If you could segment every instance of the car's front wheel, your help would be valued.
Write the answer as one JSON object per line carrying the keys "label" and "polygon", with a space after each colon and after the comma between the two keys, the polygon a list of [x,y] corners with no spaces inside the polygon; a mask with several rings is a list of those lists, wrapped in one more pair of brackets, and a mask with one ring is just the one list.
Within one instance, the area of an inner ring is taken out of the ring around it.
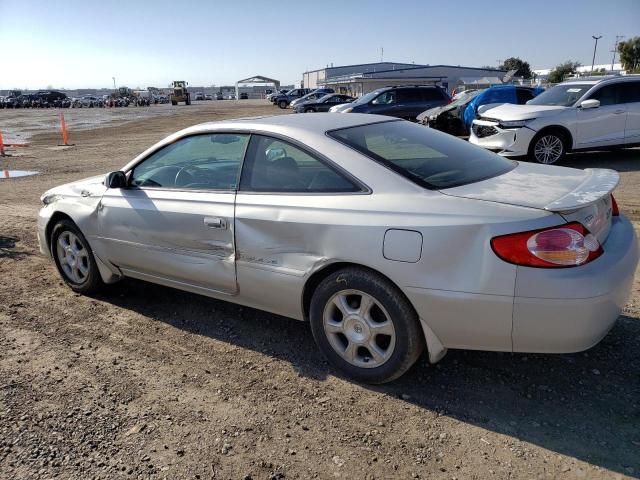
{"label": "car's front wheel", "polygon": [[566,141],[564,135],[559,132],[553,131],[539,133],[531,143],[529,150],[529,157],[542,164],[552,164],[561,160],[564,156],[566,152]]}
{"label": "car's front wheel", "polygon": [[57,268],[65,283],[73,290],[78,293],[87,294],[97,291],[103,284],[93,253],[85,237],[73,222],[66,220],[62,220],[54,226],[51,236],[51,251]]}
{"label": "car's front wheel", "polygon": [[278,106],[282,109],[286,109],[287,105],[287,102],[285,100],[281,100],[280,102],[279,100]]}
{"label": "car's front wheel", "polygon": [[351,378],[364,383],[380,384],[394,380],[406,372],[416,361],[424,349],[425,342],[416,312],[406,298],[389,280],[374,272],[361,268],[346,268],[333,273],[320,283],[313,294],[310,307],[310,320],[313,336],[322,351],[332,364]]}

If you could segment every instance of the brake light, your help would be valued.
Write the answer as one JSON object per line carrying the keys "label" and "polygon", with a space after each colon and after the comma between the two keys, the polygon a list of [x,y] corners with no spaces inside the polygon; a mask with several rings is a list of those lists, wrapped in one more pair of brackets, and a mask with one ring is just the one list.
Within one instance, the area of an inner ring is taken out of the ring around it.
{"label": "brake light", "polygon": [[620,214],[618,205],[613,195],[611,195],[612,217],[613,216],[619,216]]}
{"label": "brake light", "polygon": [[583,225],[577,222],[573,222],[561,226],[494,237],[491,241],[491,246],[495,254],[504,261],[517,265],[542,268],[563,268],[583,265],[592,261],[602,255],[603,250],[596,237],[589,232]]}

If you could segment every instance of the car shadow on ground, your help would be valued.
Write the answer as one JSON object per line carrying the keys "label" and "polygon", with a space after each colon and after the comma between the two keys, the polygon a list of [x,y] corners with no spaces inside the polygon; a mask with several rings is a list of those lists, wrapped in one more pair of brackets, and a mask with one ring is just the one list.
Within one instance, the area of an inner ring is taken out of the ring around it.
{"label": "car shadow on ground", "polygon": [[[640,471],[640,325],[637,317],[622,316],[615,327],[601,343],[587,352],[568,355],[535,355],[452,350],[438,365],[429,365],[424,357],[402,378],[390,384],[366,388],[374,392],[403,399],[423,409],[439,413],[476,426],[541,446],[553,452],[570,456],[619,473],[637,475]],[[126,280],[111,287],[98,299],[141,314],[192,334],[208,337],[289,362],[300,375],[319,380],[337,374],[327,363],[317,349],[307,324],[256,310],[136,280]]]}
{"label": "car shadow on ground", "polygon": [[576,168],[608,168],[623,172],[640,171],[640,149],[635,148],[633,149],[620,149],[605,151],[598,151],[578,152],[567,155],[564,160],[559,163],[560,166],[564,166]]}

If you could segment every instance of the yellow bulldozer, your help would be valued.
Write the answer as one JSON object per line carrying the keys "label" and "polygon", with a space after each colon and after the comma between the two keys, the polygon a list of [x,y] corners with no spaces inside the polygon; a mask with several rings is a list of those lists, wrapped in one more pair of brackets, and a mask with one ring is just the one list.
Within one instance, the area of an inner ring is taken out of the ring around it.
{"label": "yellow bulldozer", "polygon": [[176,105],[180,102],[185,102],[185,105],[191,105],[191,99],[190,94],[187,90],[187,81],[173,81],[171,85],[172,89],[172,92],[170,96],[171,104]]}

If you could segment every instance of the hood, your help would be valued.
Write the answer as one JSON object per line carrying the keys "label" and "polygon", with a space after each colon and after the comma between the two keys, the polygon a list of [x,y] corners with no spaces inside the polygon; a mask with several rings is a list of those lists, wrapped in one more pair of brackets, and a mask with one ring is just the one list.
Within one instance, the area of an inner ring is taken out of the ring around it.
{"label": "hood", "polygon": [[455,106],[453,107],[449,104],[431,108],[419,114],[415,119],[420,123],[422,123],[424,119],[428,119],[432,116],[436,116],[446,110],[449,109],[455,108]]}
{"label": "hood", "polygon": [[341,112],[348,108],[353,106],[353,102],[350,103],[340,104],[333,106],[330,108],[330,112],[334,113],[339,112]]}
{"label": "hood", "polygon": [[564,167],[525,163],[520,162],[514,169],[502,175],[467,185],[441,190],[442,193],[453,196],[547,210],[557,212],[575,210],[596,202],[611,192],[617,185],[620,177],[616,171],[605,169],[588,169],[582,170]]}
{"label": "hood", "polygon": [[495,119],[504,121],[523,120],[538,118],[546,116],[554,115],[571,107],[557,106],[535,105],[504,104],[483,112],[482,117],[491,119]]}
{"label": "hood", "polygon": [[90,196],[101,195],[106,191],[106,187],[102,184],[105,178],[105,175],[100,175],[91,177],[58,186],[51,189],[44,193],[42,197],[53,194],[67,196]]}

